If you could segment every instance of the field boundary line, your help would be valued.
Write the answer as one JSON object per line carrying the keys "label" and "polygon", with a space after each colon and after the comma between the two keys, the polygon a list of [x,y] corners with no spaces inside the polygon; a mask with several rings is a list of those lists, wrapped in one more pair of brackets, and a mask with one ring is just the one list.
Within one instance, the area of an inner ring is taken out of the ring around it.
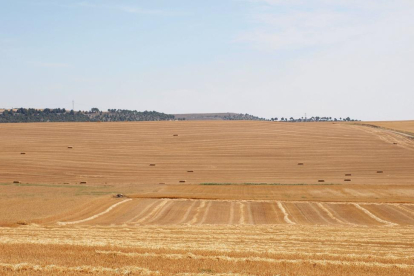
{"label": "field boundary line", "polygon": [[116,207],[122,204],[132,200],[133,199],[126,199],[122,201],[114,204],[112,205],[104,211],[100,213],[96,214],[92,216],[81,220],[68,222],[57,222],[58,225],[71,225],[81,223],[92,220],[101,216],[108,213]]}
{"label": "field boundary line", "polygon": [[223,261],[234,262],[244,262],[248,261],[253,262],[281,263],[291,263],[293,264],[306,262],[306,263],[326,265],[336,265],[357,266],[374,267],[393,268],[397,267],[403,269],[414,269],[414,265],[397,263],[366,262],[360,261],[327,260],[311,259],[308,258],[304,259],[289,259],[254,257],[231,257],[224,255],[217,255],[211,256],[197,255],[190,252],[186,254],[171,254],[149,253],[129,253],[117,251],[101,251],[97,250],[96,253],[101,254],[116,255],[128,257],[161,257],[161,258],[177,260],[184,259],[209,260]]}
{"label": "field boundary line", "polygon": [[290,224],[294,225],[292,224],[297,224],[289,219],[289,215],[280,201],[278,202],[277,203],[277,204],[279,208],[282,212],[284,215],[284,219],[286,223]]}
{"label": "field boundary line", "polygon": [[388,226],[398,226],[398,224],[387,221],[380,218],[375,215],[368,210],[358,204],[354,203],[352,204],[358,209],[362,211],[370,217],[379,222],[386,224]]}
{"label": "field boundary line", "polygon": [[209,201],[232,202],[266,202],[273,203],[277,202],[288,203],[315,203],[338,204],[338,205],[345,204],[351,204],[355,203],[365,205],[403,205],[414,206],[414,202],[366,202],[360,201],[362,202],[356,201],[330,201],[302,200],[284,200],[272,199],[274,200],[266,199],[228,199],[222,198],[224,199],[216,198],[197,198],[175,197],[159,197],[153,196],[155,197],[134,197],[131,199],[147,199],[162,200],[185,201]]}

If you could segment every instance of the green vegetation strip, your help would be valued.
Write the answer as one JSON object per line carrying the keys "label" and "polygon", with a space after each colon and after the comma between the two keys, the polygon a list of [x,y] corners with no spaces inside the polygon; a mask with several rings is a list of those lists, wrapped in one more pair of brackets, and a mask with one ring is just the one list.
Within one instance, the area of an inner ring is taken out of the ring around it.
{"label": "green vegetation strip", "polygon": [[[60,188],[65,188],[74,189],[75,194],[73,195],[78,196],[82,196],[86,195],[93,196],[97,196],[110,195],[119,194],[122,192],[110,190],[107,189],[114,187],[104,186],[105,187],[96,186],[76,185],[60,184],[45,184],[23,183],[0,183],[0,186],[6,186],[29,187],[37,187]],[[31,197],[35,196],[35,194],[20,194],[20,196]]]}
{"label": "green vegetation strip", "polygon": [[[61,184],[46,184],[26,183],[0,183],[0,186],[10,186],[27,187],[31,187],[29,186],[36,187],[40,187],[61,188],[73,188],[81,190],[100,190],[104,189],[113,188],[114,187],[108,186],[90,186],[82,184],[77,185]],[[101,191],[97,192],[91,192],[94,193],[115,193],[113,192],[105,191],[99,192]]]}
{"label": "green vegetation strip", "polygon": [[221,186],[228,185],[252,185],[259,186],[263,185],[274,186],[318,186],[337,185],[341,185],[343,184],[328,183],[310,184],[301,183],[291,184],[273,183],[200,183],[200,185],[209,185],[214,186],[223,185]]}
{"label": "green vegetation strip", "polygon": [[[0,183],[1,186],[23,186],[30,186],[43,187],[62,188],[85,188],[85,186],[76,185],[71,185],[63,184],[65,185],[59,184],[41,184],[23,183]],[[95,187],[90,187],[93,188]]]}

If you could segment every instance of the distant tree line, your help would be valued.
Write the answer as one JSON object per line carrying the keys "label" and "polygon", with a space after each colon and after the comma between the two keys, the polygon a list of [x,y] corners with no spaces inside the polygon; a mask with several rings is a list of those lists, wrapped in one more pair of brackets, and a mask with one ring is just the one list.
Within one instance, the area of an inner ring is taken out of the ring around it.
{"label": "distant tree line", "polygon": [[[114,109],[109,109],[106,111],[101,111],[95,107],[88,111],[69,111],[63,108],[50,109],[48,108],[43,109],[23,108],[5,110],[0,113],[0,123],[38,122],[107,122],[130,121],[154,121],[177,120],[174,115],[153,111],[144,111],[142,112],[134,110]],[[248,114],[243,114],[229,113],[223,117],[223,120],[245,120],[268,121],[293,122],[326,122],[349,121],[359,121],[348,117],[344,118],[320,117],[319,116],[307,118],[280,117],[280,119],[277,117],[269,119],[262,118]],[[185,118],[178,118],[178,120],[185,120]]]}
{"label": "distant tree line", "polygon": [[142,112],[134,110],[110,109],[106,112],[102,112],[96,108],[92,108],[90,113],[88,114],[93,120],[98,121],[108,122],[113,121],[159,121],[174,120],[176,116],[172,115],[158,112],[154,111],[144,111]]}
{"label": "distant tree line", "polygon": [[280,119],[277,117],[269,119],[272,121],[289,122],[333,122],[348,121],[346,122],[353,121],[360,121],[356,119],[352,119],[349,117],[344,118],[340,117],[338,120],[338,118],[326,117],[321,117],[317,116],[315,117],[306,118],[302,117],[301,118],[297,118],[289,117],[291,118],[285,117],[281,117]]}
{"label": "distant tree line", "polygon": [[263,121],[267,120],[265,118],[261,118],[256,116],[251,115],[246,113],[247,114],[229,114],[223,117],[223,120],[250,120]]}
{"label": "distant tree line", "polygon": [[86,115],[81,112],[68,111],[64,109],[56,108],[58,109],[51,109],[47,108],[42,110],[29,108],[30,109],[20,108],[16,110],[4,110],[0,115],[0,123],[9,123],[32,122],[86,122],[90,120]]}
{"label": "distant tree line", "polygon": [[69,111],[63,108],[51,109],[47,108],[42,110],[41,109],[25,108],[21,108],[17,109],[5,110],[0,113],[0,123],[40,122],[99,122],[134,121],[151,121],[174,120],[174,115],[171,115],[154,111],[145,111],[141,112],[134,110],[133,111],[129,110],[111,109],[106,112],[102,112],[97,108],[93,108],[89,111],[78,111],[76,112],[72,110]]}

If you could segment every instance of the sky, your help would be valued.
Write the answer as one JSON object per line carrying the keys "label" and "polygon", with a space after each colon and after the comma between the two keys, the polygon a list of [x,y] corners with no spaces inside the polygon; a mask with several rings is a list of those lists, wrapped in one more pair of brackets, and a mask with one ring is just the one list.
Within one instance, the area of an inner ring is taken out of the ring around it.
{"label": "sky", "polygon": [[0,0],[0,108],[24,107],[41,108],[71,108],[74,100],[76,110],[88,110],[93,107],[103,110],[109,109],[154,110],[171,114],[182,113],[235,112],[247,113],[266,118],[315,116],[348,117],[364,120],[414,120],[414,0],[213,0],[205,1],[183,0],[153,0],[149,1],[117,0]]}

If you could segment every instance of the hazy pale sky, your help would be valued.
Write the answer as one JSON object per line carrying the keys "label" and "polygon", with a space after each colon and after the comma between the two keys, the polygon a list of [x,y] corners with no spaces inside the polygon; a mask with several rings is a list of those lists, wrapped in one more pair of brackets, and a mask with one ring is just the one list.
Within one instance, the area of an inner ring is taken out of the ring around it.
{"label": "hazy pale sky", "polygon": [[75,109],[87,110],[94,106],[103,109],[114,108],[144,110],[155,110],[168,113],[234,112],[247,113],[264,117],[289,117],[316,116],[349,117],[368,120],[414,119],[414,0],[213,0],[205,1],[183,0],[158,0],[144,1],[122,0],[81,1],[71,0],[0,0],[0,107],[71,108],[71,102],[75,99]]}

